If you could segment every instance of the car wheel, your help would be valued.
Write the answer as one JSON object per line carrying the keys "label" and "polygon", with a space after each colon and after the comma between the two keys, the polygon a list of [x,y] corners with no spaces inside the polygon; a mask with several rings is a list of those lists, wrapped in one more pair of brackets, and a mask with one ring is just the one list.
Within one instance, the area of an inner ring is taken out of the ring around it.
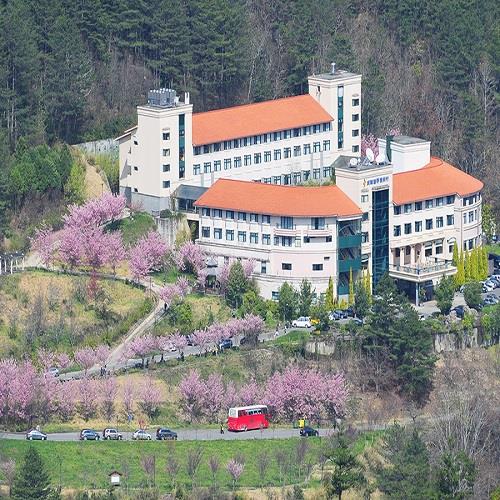
{"label": "car wheel", "polygon": [[33,440],[33,437],[31,436],[29,436],[29,440]]}
{"label": "car wheel", "polygon": [[47,440],[47,437],[46,436],[41,439],[43,440]]}
{"label": "car wheel", "polygon": [[84,436],[83,440],[87,440],[87,438],[88,437]]}
{"label": "car wheel", "polygon": [[148,436],[147,440],[151,440],[151,438],[152,437]]}

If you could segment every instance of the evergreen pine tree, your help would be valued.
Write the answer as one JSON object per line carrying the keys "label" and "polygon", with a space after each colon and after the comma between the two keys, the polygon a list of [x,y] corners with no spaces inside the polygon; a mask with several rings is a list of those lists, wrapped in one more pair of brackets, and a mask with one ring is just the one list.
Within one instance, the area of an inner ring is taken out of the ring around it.
{"label": "evergreen pine tree", "polygon": [[281,285],[279,292],[278,307],[280,316],[280,320],[287,321],[292,320],[296,312],[297,308],[297,293],[293,287],[293,286],[286,282]]}
{"label": "evergreen pine tree", "polygon": [[333,310],[335,305],[334,296],[334,290],[333,279],[331,276],[329,279],[328,285],[325,296],[325,306],[328,311],[332,311]]}
{"label": "evergreen pine tree", "polygon": [[231,266],[229,273],[226,294],[226,300],[230,306],[236,309],[241,305],[242,301],[243,295],[248,289],[249,285],[248,280],[245,275],[243,267],[240,261],[236,260]]}
{"label": "evergreen pine tree", "polygon": [[474,280],[472,273],[473,271],[472,269],[472,265],[471,252],[465,252],[465,282],[467,283]]}
{"label": "evergreen pine tree", "polygon": [[471,261],[471,277],[473,281],[476,281],[480,279],[479,260],[478,262],[479,257],[478,250],[479,249],[475,248],[471,251],[470,255]]}
{"label": "evergreen pine tree", "polygon": [[348,303],[351,307],[354,303],[355,298],[354,287],[353,275],[352,268],[350,268],[349,273],[349,290]]}
{"label": "evergreen pine tree", "polygon": [[303,279],[300,286],[299,295],[299,316],[309,316],[310,314],[311,305],[313,300],[313,291],[312,286],[310,281],[306,279]]}
{"label": "evergreen pine tree", "polygon": [[458,288],[465,284],[465,270],[464,253],[462,249],[459,254],[459,256],[457,268],[457,272],[455,276],[455,279],[457,288]]}
{"label": "evergreen pine tree", "polygon": [[51,498],[52,499],[56,498],[50,487],[50,478],[43,461],[38,451],[31,445],[26,452],[23,463],[19,469],[12,488],[12,498],[15,500],[34,500]]}
{"label": "evergreen pine tree", "polygon": [[364,280],[359,280],[356,284],[355,288],[354,305],[355,315],[363,319],[369,311],[370,301],[368,293],[365,286]]}

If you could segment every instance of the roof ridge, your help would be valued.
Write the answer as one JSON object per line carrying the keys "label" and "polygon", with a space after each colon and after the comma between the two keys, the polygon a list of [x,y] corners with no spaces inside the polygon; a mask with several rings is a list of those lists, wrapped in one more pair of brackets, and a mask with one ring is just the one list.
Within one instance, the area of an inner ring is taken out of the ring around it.
{"label": "roof ridge", "polygon": [[262,101],[253,102],[238,104],[231,106],[222,108],[218,108],[210,110],[197,112],[193,113],[193,116],[204,114],[206,114],[228,110],[231,110],[236,108],[240,109],[245,107],[249,107],[257,105],[260,105],[272,102],[282,101],[292,99],[308,97],[313,98],[314,102],[318,102],[309,94],[300,94],[298,95],[294,95],[281,97],[274,99],[269,99]]}

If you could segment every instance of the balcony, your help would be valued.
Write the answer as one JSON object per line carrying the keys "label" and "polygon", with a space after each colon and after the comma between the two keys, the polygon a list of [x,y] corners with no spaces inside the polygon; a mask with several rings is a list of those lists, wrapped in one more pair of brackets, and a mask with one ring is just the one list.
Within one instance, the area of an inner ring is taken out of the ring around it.
{"label": "balcony", "polygon": [[354,234],[354,235],[344,236],[340,236],[339,234],[338,241],[338,247],[339,249],[355,247],[360,247],[361,245],[362,234]]}
{"label": "balcony", "polygon": [[328,236],[332,234],[332,230],[328,224],[325,224],[321,225],[308,225],[305,230],[305,234],[308,236],[315,237]]}
{"label": "balcony", "polygon": [[422,264],[403,265],[397,264],[393,264],[389,265],[389,275],[393,278],[419,283],[444,276],[455,275],[457,268],[449,261],[448,261],[435,258],[430,261]]}
{"label": "balcony", "polygon": [[338,272],[340,273],[344,272],[348,272],[352,269],[353,272],[361,269],[361,257],[353,259],[338,260]]}
{"label": "balcony", "polygon": [[278,236],[295,236],[297,233],[297,226],[294,224],[286,224],[284,225],[277,223],[274,230],[274,234]]}

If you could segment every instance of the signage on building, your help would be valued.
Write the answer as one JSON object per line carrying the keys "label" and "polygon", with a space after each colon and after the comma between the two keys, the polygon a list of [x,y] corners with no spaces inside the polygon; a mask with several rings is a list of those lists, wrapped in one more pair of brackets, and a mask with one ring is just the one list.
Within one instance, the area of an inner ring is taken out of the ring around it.
{"label": "signage on building", "polygon": [[376,178],[367,180],[364,181],[364,185],[366,185],[370,186],[384,184],[389,182],[389,176],[382,176]]}

